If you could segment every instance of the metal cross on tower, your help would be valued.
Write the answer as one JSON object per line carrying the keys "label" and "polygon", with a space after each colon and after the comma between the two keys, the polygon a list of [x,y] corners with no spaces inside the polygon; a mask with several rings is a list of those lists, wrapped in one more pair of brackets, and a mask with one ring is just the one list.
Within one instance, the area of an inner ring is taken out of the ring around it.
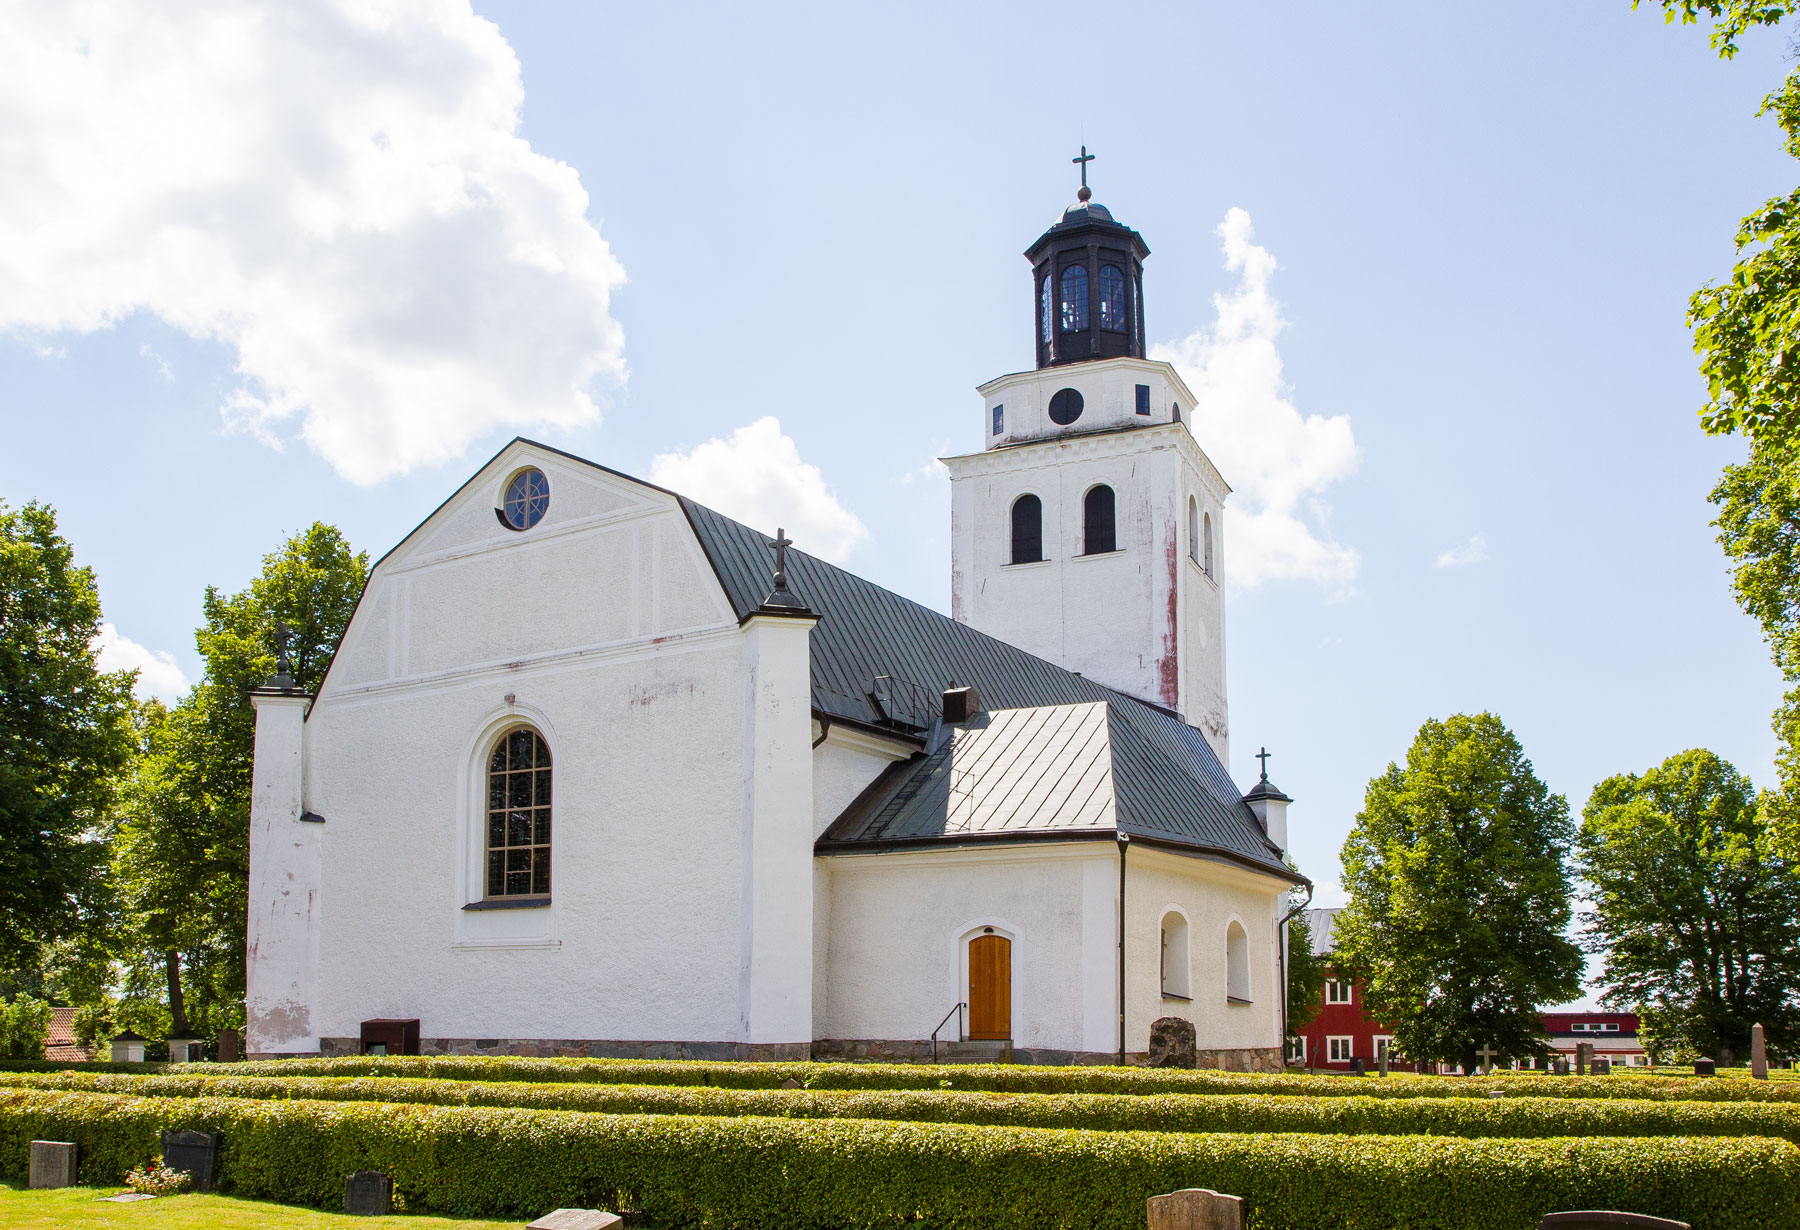
{"label": "metal cross on tower", "polygon": [[1263,747],[1255,757],[1261,762],[1261,781],[1268,782],[1267,766],[1266,761],[1272,754],[1267,752],[1266,747]]}
{"label": "metal cross on tower", "polygon": [[291,676],[291,671],[289,652],[289,644],[292,632],[286,622],[282,621],[277,623],[276,638],[278,652],[277,673],[282,676]]}
{"label": "metal cross on tower", "polygon": [[1084,143],[1080,155],[1071,161],[1079,166],[1081,175],[1081,185],[1077,197],[1084,202],[1090,199],[1091,193],[1086,181],[1087,163],[1094,161],[1096,156],[1088,154]]}

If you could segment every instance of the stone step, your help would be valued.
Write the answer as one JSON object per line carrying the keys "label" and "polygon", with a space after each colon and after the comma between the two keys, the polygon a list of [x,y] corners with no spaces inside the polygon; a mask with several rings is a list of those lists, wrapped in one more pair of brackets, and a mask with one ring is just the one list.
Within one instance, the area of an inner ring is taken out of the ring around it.
{"label": "stone step", "polygon": [[977,1040],[951,1043],[940,1043],[937,1049],[938,1061],[944,1063],[1002,1063],[1011,1061],[1012,1043],[1008,1040]]}

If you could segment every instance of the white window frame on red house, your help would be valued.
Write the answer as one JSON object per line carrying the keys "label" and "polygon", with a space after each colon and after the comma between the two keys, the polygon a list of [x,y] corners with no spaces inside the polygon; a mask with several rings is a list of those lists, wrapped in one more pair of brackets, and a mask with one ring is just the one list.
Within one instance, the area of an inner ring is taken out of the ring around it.
{"label": "white window frame on red house", "polygon": [[1326,1061],[1330,1063],[1349,1063],[1354,1057],[1354,1036],[1342,1035],[1331,1035],[1326,1038],[1327,1047]]}
{"label": "white window frame on red house", "polygon": [[1329,979],[1325,982],[1323,1002],[1328,1005],[1349,1005],[1354,1003],[1354,986],[1352,982]]}
{"label": "white window frame on red house", "polygon": [[1308,1039],[1303,1034],[1289,1039],[1288,1061],[1303,1064],[1307,1061]]}
{"label": "white window frame on red house", "polygon": [[1390,1062],[1394,1060],[1397,1053],[1394,1048],[1392,1035],[1377,1034],[1373,1036],[1371,1046],[1373,1060],[1378,1063],[1382,1054],[1382,1044],[1387,1043],[1387,1056]]}

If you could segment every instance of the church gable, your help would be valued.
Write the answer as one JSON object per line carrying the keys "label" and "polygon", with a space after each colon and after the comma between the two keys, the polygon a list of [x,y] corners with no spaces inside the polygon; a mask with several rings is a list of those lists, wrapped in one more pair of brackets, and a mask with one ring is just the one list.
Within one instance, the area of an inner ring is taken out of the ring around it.
{"label": "church gable", "polygon": [[[658,489],[529,441],[514,440],[377,565],[322,692],[518,663],[733,625],[736,618],[712,574],[675,497]],[[507,499],[528,487],[538,502],[524,528],[509,524]]]}

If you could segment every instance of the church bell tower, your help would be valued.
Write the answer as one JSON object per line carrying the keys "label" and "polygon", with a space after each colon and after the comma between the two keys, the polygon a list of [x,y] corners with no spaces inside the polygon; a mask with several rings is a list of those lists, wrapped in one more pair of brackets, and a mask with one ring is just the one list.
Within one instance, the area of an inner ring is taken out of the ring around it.
{"label": "church bell tower", "polygon": [[1229,489],[1188,430],[1195,399],[1171,365],[1146,358],[1142,264],[1150,251],[1141,236],[1091,197],[1083,146],[1079,197],[1024,253],[1031,265],[1036,366],[982,384],[984,451],[945,459],[952,481],[952,611],[955,619],[1128,694],[1172,710],[1205,734],[1224,763],[1229,763],[1224,647],[1223,506]]}

